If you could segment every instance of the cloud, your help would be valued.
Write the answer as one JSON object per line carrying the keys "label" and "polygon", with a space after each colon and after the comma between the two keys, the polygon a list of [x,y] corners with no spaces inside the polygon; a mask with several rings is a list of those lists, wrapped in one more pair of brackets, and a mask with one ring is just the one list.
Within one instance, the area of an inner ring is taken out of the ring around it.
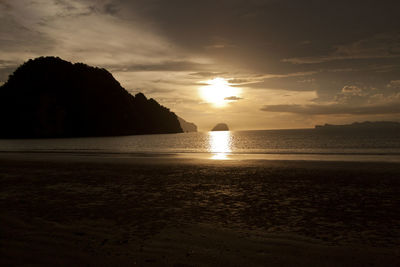
{"label": "cloud", "polygon": [[[239,74],[236,78],[232,78],[228,79],[230,86],[245,86],[249,88],[260,88],[262,89],[269,88],[277,83],[270,80],[278,80],[280,84],[284,86],[285,82],[286,82],[292,78],[310,76],[314,75],[318,73],[317,71],[309,71],[307,72],[301,72],[277,74],[261,74],[241,75]],[[285,89],[296,91],[313,90],[308,87],[306,88],[301,88],[301,84],[296,86],[297,87],[291,86]]]}
{"label": "cloud", "polygon": [[373,59],[396,58],[400,58],[400,33],[398,32],[391,33],[379,34],[372,37],[344,45],[340,45],[334,46],[334,52],[329,55],[312,57],[297,57],[284,59],[281,61],[295,64],[308,64],[323,63],[332,61],[343,60],[366,59]]}
{"label": "cloud", "polygon": [[225,97],[224,100],[235,101],[242,100],[243,98],[235,96],[228,96],[230,97]]}
{"label": "cloud", "polygon": [[388,89],[389,88],[394,89],[400,89],[400,80],[393,80],[391,81],[387,84]]}
{"label": "cloud", "polygon": [[228,73],[224,72],[215,72],[205,71],[201,71],[199,72],[190,73],[190,75],[197,77],[204,78],[209,78],[209,79],[217,77],[223,76]]}
{"label": "cloud", "polygon": [[212,44],[207,45],[204,47],[206,50],[215,49],[223,49],[232,48],[236,48],[237,46],[231,43],[223,38],[212,38],[214,39]]}
{"label": "cloud", "polygon": [[395,114],[400,113],[400,92],[389,93],[369,87],[361,87],[354,85],[348,85],[343,87],[341,91],[335,97],[333,102],[327,103],[315,103],[315,101],[311,101],[310,103],[301,105],[297,104],[264,105],[261,109],[263,111],[273,112],[292,113],[306,115],[327,115],[342,114],[365,115],[390,114]]}
{"label": "cloud", "polygon": [[392,102],[400,100],[400,90],[386,90],[386,88],[379,89],[372,87],[362,86],[364,87],[353,85],[347,85],[342,88],[342,90],[334,97],[334,101],[341,104],[345,104],[350,106],[375,105],[380,105],[391,104]]}
{"label": "cloud", "polygon": [[137,94],[135,93],[141,92],[147,95],[150,94],[156,94],[163,93],[161,94],[170,93],[174,91],[173,89],[157,88],[153,87],[151,88],[146,88],[142,89],[138,88],[134,90],[128,90],[133,94]]}
{"label": "cloud", "polygon": [[129,72],[152,71],[189,71],[205,69],[209,68],[211,66],[208,64],[206,64],[189,61],[165,61],[152,64],[131,64],[127,63],[126,65],[112,66],[108,66],[109,69],[113,71],[123,72]]}
{"label": "cloud", "polygon": [[[52,50],[56,46],[56,42],[46,34],[33,27],[37,22],[35,17],[24,10],[28,7],[19,6],[22,2],[16,1],[2,6],[0,5],[0,53],[0,57],[2,60],[11,62],[15,65],[20,64],[32,57]],[[16,14],[16,9],[21,10],[20,14]]]}
{"label": "cloud", "polygon": [[380,105],[358,106],[351,106],[340,104],[336,104],[320,105],[316,104],[304,105],[266,105],[261,108],[262,111],[273,112],[292,113],[304,115],[335,115],[340,114],[363,115],[390,114],[400,114],[400,103],[393,103],[388,105]]}
{"label": "cloud", "polygon": [[4,60],[0,60],[0,83],[5,83],[5,82],[8,78],[8,76],[19,66],[16,64],[12,61]]}
{"label": "cloud", "polygon": [[120,11],[120,7],[116,4],[118,3],[114,3],[110,2],[112,3],[106,3],[104,6],[104,12],[111,15],[116,15]]}
{"label": "cloud", "polygon": [[373,90],[369,88],[363,88],[353,85],[347,85],[342,88],[341,92],[336,95],[334,99],[339,103],[345,104],[349,104],[351,105],[368,103],[370,99],[370,97],[372,97]]}
{"label": "cloud", "polygon": [[5,68],[1,67],[0,70],[0,83],[5,83],[7,80],[9,76],[17,67],[18,66],[11,66],[9,67],[3,67]]}
{"label": "cloud", "polygon": [[174,68],[179,69],[187,67],[193,70],[198,70],[186,62],[201,62],[201,58],[194,59],[191,55],[186,54],[178,49],[166,38],[156,33],[147,25],[138,20],[125,20],[109,14],[117,11],[116,3],[108,1],[104,4],[100,2],[82,1],[73,0],[69,1],[59,0],[50,1],[38,0],[34,1],[22,0],[20,1],[8,1],[10,7],[1,9],[6,14],[0,17],[1,36],[0,41],[0,58],[20,63],[30,58],[46,55],[55,55],[74,62],[78,61],[103,67],[112,65],[121,66],[137,65],[136,69]]}

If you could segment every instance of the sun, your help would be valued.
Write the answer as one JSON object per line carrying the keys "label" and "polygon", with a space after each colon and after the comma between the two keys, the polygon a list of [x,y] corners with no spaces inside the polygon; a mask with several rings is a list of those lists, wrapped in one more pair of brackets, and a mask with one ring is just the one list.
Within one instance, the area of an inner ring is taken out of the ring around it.
{"label": "sun", "polygon": [[239,98],[241,91],[239,88],[229,86],[229,83],[227,79],[217,77],[211,80],[206,81],[207,85],[200,87],[200,94],[203,99],[207,102],[212,104],[217,107],[223,107],[228,103],[234,101]]}

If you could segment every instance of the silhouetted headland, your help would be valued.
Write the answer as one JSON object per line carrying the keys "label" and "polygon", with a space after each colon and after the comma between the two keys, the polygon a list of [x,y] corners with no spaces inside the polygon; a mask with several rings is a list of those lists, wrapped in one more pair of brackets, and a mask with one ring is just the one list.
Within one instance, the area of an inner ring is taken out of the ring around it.
{"label": "silhouetted headland", "polygon": [[197,127],[194,123],[190,122],[188,122],[182,118],[178,116],[178,119],[182,128],[183,132],[197,132]]}
{"label": "silhouetted headland", "polygon": [[73,64],[56,57],[40,57],[26,62],[19,67],[0,88],[0,114],[1,126],[0,137],[7,138],[35,138],[58,137],[103,136],[144,134],[178,133],[182,131],[177,116],[167,108],[159,104],[153,99],[147,99],[144,94],[139,93],[134,96],[127,92],[113,76],[105,69],[90,66],[80,63]]}
{"label": "silhouetted headland", "polygon": [[366,121],[364,122],[355,122],[351,124],[343,125],[333,125],[329,124],[321,125],[317,125],[316,124],[315,129],[321,131],[368,131],[391,132],[399,132],[400,134],[400,123],[398,122],[384,121],[376,121],[374,122]]}
{"label": "silhouetted headland", "polygon": [[218,123],[217,125],[213,127],[211,131],[229,131],[229,128],[227,124],[223,123]]}

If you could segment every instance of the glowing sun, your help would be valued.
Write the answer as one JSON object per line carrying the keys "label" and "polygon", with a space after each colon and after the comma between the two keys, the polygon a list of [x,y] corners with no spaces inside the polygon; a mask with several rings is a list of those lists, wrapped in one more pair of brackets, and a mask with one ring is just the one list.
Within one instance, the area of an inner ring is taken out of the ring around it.
{"label": "glowing sun", "polygon": [[229,102],[237,100],[241,91],[239,88],[229,86],[229,84],[227,80],[223,78],[213,78],[215,79],[206,81],[207,85],[200,88],[200,94],[203,99],[207,102],[212,104],[217,107],[221,107],[225,106]]}

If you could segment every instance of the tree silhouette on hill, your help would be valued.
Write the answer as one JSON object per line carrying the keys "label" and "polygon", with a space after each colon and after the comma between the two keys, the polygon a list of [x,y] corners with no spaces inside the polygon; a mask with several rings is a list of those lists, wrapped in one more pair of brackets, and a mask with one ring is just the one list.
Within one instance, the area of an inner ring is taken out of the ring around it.
{"label": "tree silhouette on hill", "polygon": [[58,137],[99,136],[168,133],[174,133],[183,132],[176,116],[173,112],[157,103],[154,99],[147,99],[141,92],[132,97],[107,70],[90,66],[80,63],[73,64],[56,57],[40,57],[26,62],[19,67],[0,88],[0,116],[1,126],[0,137],[7,138],[35,138]]}

